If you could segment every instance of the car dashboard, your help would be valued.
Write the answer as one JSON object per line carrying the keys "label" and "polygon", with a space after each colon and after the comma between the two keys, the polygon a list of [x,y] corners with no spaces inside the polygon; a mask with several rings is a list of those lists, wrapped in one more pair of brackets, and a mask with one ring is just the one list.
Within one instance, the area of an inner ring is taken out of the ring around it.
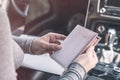
{"label": "car dashboard", "polygon": [[88,28],[98,33],[102,38],[102,39],[98,45],[96,47],[96,49],[95,49],[98,56],[99,62],[94,69],[89,72],[89,75],[88,80],[94,80],[95,77],[95,80],[120,80],[120,73],[119,75],[120,67],[120,55],[119,57],[120,49],[120,35],[119,37],[120,31],[120,13],[120,8],[119,4],[120,4],[119,0],[90,0],[91,2],[89,8],[87,20],[87,28]]}

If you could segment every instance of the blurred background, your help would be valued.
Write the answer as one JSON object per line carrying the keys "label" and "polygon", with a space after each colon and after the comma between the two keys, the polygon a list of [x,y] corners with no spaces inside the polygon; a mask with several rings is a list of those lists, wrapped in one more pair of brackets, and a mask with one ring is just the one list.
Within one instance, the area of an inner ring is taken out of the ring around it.
{"label": "blurred background", "polygon": [[[11,28],[13,35],[19,36],[23,35],[41,36],[49,32],[61,33],[67,36],[73,29],[78,23],[84,27],[85,27],[98,33],[102,38],[99,44],[95,48],[97,56],[98,56],[99,62],[94,69],[91,70],[88,74],[86,80],[120,80],[120,1],[118,0],[68,0],[19,0],[1,0],[0,5],[1,7],[7,11],[11,26]],[[18,80],[56,80],[60,77],[59,76],[54,74],[34,69],[27,67],[21,67],[17,70],[18,74]]]}

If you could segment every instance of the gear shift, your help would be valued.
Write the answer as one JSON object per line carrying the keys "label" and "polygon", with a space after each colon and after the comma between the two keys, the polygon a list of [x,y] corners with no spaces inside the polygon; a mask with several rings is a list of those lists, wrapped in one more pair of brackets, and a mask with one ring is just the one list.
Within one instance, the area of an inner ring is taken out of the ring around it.
{"label": "gear shift", "polygon": [[104,69],[105,67],[105,73],[104,73],[98,76],[101,77],[99,76],[104,76],[108,74],[109,70],[110,69],[108,69],[111,65],[113,68],[117,66],[115,64],[114,66],[113,57],[114,57],[113,46],[115,40],[116,34],[116,30],[112,28],[109,28],[106,35],[105,36],[105,46],[102,50],[102,56],[100,60],[100,62],[104,63],[105,65]]}
{"label": "gear shift", "polygon": [[112,28],[109,28],[107,34],[105,36],[105,46],[103,50],[102,48],[102,55],[101,62],[109,64],[113,62],[114,53],[113,52],[113,45],[115,40],[116,34],[116,30]]}
{"label": "gear shift", "polygon": [[115,39],[116,35],[116,30],[111,28],[107,30],[109,31],[108,32],[105,37],[105,45],[111,49],[112,49]]}

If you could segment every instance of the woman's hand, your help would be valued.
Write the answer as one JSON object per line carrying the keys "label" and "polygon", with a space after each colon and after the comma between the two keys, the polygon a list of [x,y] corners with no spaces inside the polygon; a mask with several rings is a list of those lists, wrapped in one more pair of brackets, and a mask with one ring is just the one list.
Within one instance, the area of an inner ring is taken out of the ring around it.
{"label": "woman's hand", "polygon": [[61,34],[53,33],[49,33],[41,37],[34,39],[32,43],[31,50],[33,54],[37,55],[49,52],[50,54],[52,51],[56,51],[61,49],[60,42],[57,40],[63,40],[67,37]]}
{"label": "woman's hand", "polygon": [[95,52],[93,47],[89,47],[91,48],[88,48],[86,52],[78,56],[75,60],[75,62],[79,63],[79,65],[80,63],[82,67],[83,66],[86,71],[87,72],[96,66],[96,65],[98,61],[98,59]]}

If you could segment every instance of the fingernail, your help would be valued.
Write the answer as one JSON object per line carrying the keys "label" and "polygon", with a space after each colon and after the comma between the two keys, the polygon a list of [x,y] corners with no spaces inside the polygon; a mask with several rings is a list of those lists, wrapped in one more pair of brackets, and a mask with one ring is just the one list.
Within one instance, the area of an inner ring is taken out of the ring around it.
{"label": "fingernail", "polygon": [[57,49],[61,50],[59,49],[63,48],[61,46],[57,46]]}

